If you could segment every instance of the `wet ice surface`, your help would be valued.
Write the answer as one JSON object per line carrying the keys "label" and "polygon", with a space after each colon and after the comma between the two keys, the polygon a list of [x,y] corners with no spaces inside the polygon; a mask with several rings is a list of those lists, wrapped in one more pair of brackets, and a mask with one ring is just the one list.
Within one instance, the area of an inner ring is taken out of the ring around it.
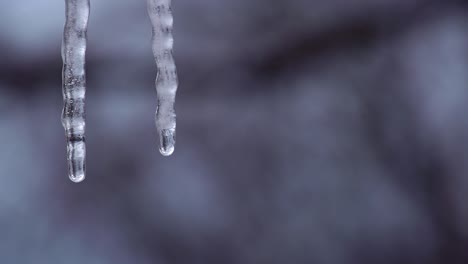
{"label": "wet ice surface", "polygon": [[176,126],[176,116],[174,107],[176,94],[178,83],[177,73],[173,56],[173,38],[172,34],[173,22],[173,17],[171,7],[171,0],[148,0],[148,12],[152,25],[153,40],[152,47],[157,67],[156,87],[157,93],[157,107],[155,120],[160,139],[160,151],[162,155],[167,156],[171,155],[174,151],[175,146]]}
{"label": "wet ice surface", "polygon": [[64,105],[62,116],[62,123],[65,130],[67,146],[68,176],[74,182],[80,182],[85,179],[86,163],[85,125],[85,101],[86,83],[85,60],[87,36],[87,30],[90,8],[90,4],[89,0],[66,0],[66,19],[63,36],[62,48],[63,70],[62,76],[63,80],[62,84]]}
{"label": "wet ice surface", "polygon": [[[150,143],[153,130],[154,90],[150,88],[154,74],[145,1],[103,0],[95,2],[89,31],[93,54],[88,53],[89,85],[93,84],[93,97],[87,92],[87,117],[88,156],[94,162],[87,169],[93,183],[76,186],[63,180],[62,130],[57,121],[57,63],[57,48],[51,48],[60,34],[60,28],[34,43],[48,43],[37,49],[22,40],[10,39],[24,49],[11,49],[16,58],[32,50],[49,50],[43,55],[25,59],[21,66],[5,65],[0,73],[31,75],[35,83],[18,83],[6,76],[1,77],[0,115],[0,134],[4,140],[0,160],[2,236],[9,239],[0,239],[0,263],[93,263],[106,264],[259,263],[382,264],[405,263],[468,263],[459,257],[467,250],[463,233],[467,235],[466,198],[468,185],[467,146],[468,125],[466,115],[468,104],[465,76],[456,72],[468,72],[466,60],[468,17],[463,9],[443,8],[447,2],[442,0],[427,19],[408,25],[396,14],[393,22],[409,30],[386,35],[385,40],[365,47],[359,33],[349,34],[358,40],[322,50],[313,43],[336,43],[331,32],[324,41],[315,29],[328,31],[356,24],[349,17],[360,13],[366,22],[375,11],[364,6],[374,1],[345,1],[328,1],[174,0],[177,19],[175,32],[178,68],[185,92],[178,94],[178,155],[164,160]],[[284,18],[285,14],[272,12],[276,5],[324,17],[329,10],[328,19],[296,24],[298,16]],[[62,18],[64,10],[54,12],[30,13],[34,22],[19,27],[38,29],[49,14]],[[13,12],[26,3],[42,3],[46,9],[55,9],[51,0],[5,1]],[[259,70],[255,63],[264,60],[270,63],[272,58],[287,58],[272,74],[266,64]],[[39,79],[26,70],[30,64],[43,66],[45,74]],[[0,34],[19,34],[14,23],[1,23],[7,29]],[[41,94],[42,101],[30,94],[34,87]],[[379,14],[388,14],[392,8],[374,10]],[[402,0],[377,1],[393,4]],[[229,9],[227,5],[239,5],[239,9]],[[416,8],[417,17],[425,13]]]}

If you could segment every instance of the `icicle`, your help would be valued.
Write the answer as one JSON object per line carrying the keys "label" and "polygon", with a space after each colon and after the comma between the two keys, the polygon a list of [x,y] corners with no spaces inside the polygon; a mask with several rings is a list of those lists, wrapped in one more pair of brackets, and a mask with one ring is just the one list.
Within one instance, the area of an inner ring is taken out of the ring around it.
{"label": "icicle", "polygon": [[68,172],[70,179],[74,182],[80,182],[84,180],[85,176],[85,160],[86,156],[85,135],[85,92],[86,88],[85,59],[87,35],[87,27],[90,9],[90,4],[89,0],[66,0],[66,21],[64,29],[62,48],[63,70],[62,75],[63,81],[62,86],[63,92],[64,106],[62,114],[62,123],[65,130],[67,145]]}
{"label": "icicle", "polygon": [[176,117],[174,108],[176,93],[178,85],[177,73],[173,57],[173,38],[172,34],[173,20],[171,5],[171,0],[148,0],[148,11],[152,24],[153,42],[152,47],[158,71],[156,80],[157,100],[157,107],[155,120],[160,139],[160,151],[163,156],[168,156],[174,152],[175,142]]}

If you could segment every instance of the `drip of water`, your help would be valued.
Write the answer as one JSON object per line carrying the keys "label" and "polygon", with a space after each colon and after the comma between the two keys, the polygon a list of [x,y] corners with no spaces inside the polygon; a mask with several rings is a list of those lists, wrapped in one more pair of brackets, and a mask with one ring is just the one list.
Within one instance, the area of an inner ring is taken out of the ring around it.
{"label": "drip of water", "polygon": [[82,182],[85,178],[86,163],[85,126],[85,94],[86,86],[85,59],[87,36],[87,28],[90,9],[90,4],[89,0],[66,0],[66,22],[64,28],[62,47],[63,70],[62,75],[62,88],[64,104],[62,115],[62,123],[65,130],[67,145],[68,174],[70,179],[74,182]]}
{"label": "drip of water", "polygon": [[156,79],[157,101],[157,107],[155,119],[157,129],[160,139],[160,151],[162,155],[167,156],[171,155],[174,151],[175,146],[176,124],[176,116],[174,108],[178,81],[176,68],[173,57],[173,38],[172,33],[173,23],[173,19],[171,7],[171,0],[148,0],[148,12],[152,25],[152,47],[158,71]]}

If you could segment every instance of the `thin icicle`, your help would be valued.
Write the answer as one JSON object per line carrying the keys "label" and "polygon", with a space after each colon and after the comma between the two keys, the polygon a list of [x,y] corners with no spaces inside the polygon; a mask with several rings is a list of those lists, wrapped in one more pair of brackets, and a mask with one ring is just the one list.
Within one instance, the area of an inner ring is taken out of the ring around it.
{"label": "thin icicle", "polygon": [[87,28],[90,9],[90,4],[89,0],[66,0],[66,21],[64,29],[62,48],[63,69],[62,76],[63,81],[62,86],[64,105],[62,116],[62,123],[65,130],[67,145],[68,175],[73,182],[80,182],[84,180],[86,167],[85,122],[85,96],[86,86],[85,59],[87,36]]}
{"label": "thin icicle", "polygon": [[174,106],[178,82],[176,69],[173,57],[173,38],[172,33],[173,23],[173,19],[171,7],[171,0],[148,0],[148,11],[152,24],[153,42],[152,47],[158,71],[156,80],[157,100],[157,107],[155,120],[160,139],[160,151],[163,156],[168,156],[174,152],[175,142],[176,116]]}

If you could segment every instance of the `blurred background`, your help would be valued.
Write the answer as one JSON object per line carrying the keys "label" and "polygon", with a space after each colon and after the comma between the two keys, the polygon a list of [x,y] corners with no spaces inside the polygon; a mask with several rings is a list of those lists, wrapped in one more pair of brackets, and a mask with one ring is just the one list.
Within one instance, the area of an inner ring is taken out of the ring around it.
{"label": "blurred background", "polygon": [[88,173],[85,183],[75,185],[67,177],[65,139],[60,117],[62,107],[60,46],[64,19],[64,1],[33,0],[13,1],[1,0],[0,9],[0,217],[0,264],[82,264],[220,264],[313,264],[468,263],[468,15],[468,2],[446,0],[253,0],[178,0],[173,3],[175,19],[175,52],[180,80],[177,105],[178,123],[177,147],[173,156],[166,158],[159,155],[154,122],[156,104],[154,82],[156,71],[151,50],[151,28],[144,1],[116,0],[92,1],[87,60],[88,66],[87,115]]}

